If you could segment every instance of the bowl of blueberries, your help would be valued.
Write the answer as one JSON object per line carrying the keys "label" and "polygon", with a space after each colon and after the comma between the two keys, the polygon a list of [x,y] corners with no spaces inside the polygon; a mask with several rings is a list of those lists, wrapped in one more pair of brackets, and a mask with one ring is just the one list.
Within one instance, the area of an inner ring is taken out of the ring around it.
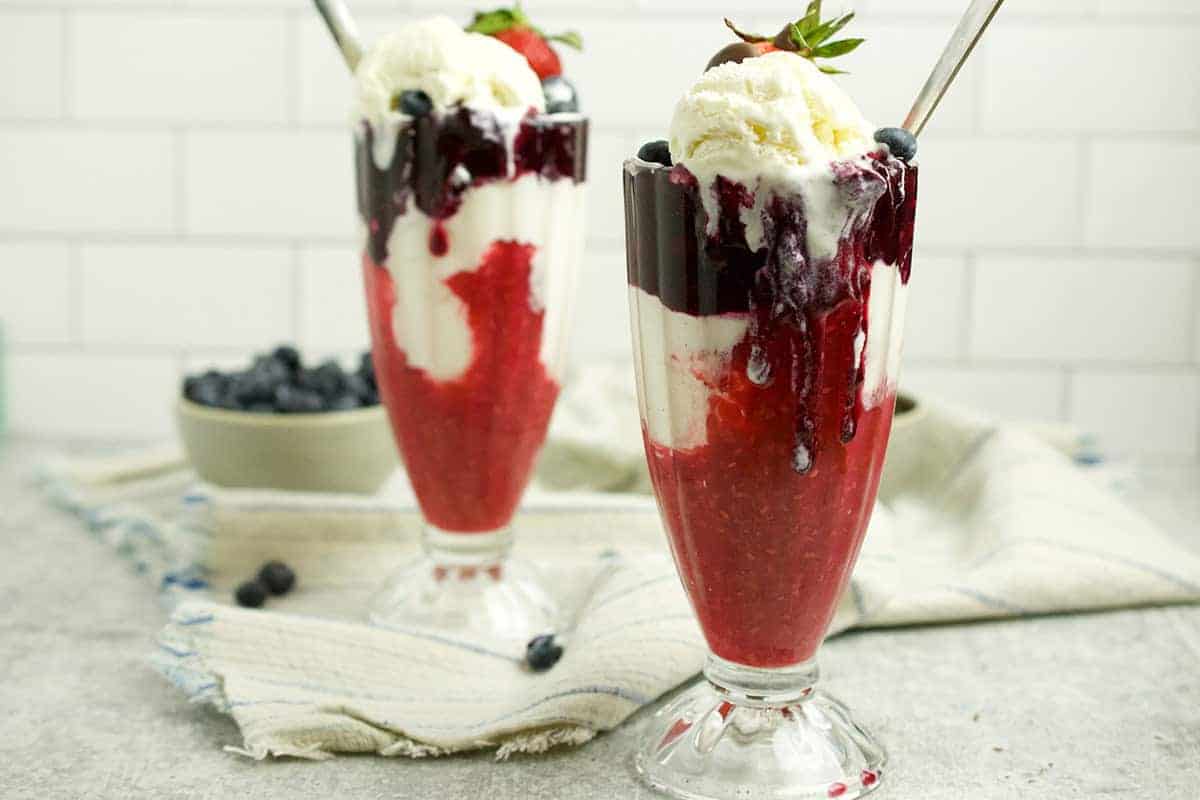
{"label": "bowl of blueberries", "polygon": [[177,424],[190,461],[202,479],[221,487],[282,489],[291,491],[369,494],[378,491],[399,465],[387,417],[380,401],[370,353],[365,353],[354,369],[348,371],[335,359],[307,366],[295,347],[284,345],[256,358],[247,369],[228,372],[212,370],[185,378],[177,409]]}

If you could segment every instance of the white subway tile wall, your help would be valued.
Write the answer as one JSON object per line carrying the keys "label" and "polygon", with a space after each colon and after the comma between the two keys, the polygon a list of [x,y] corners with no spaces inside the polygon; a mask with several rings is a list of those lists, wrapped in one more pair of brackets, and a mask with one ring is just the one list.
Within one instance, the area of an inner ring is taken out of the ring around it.
{"label": "white subway tile wall", "polygon": [[[170,432],[170,400],[180,373],[214,363],[227,366],[282,339],[295,340],[312,353],[350,355],[366,346],[349,133],[350,81],[315,13],[296,0],[0,0],[0,319],[8,333],[13,425],[19,433],[154,438]],[[1117,452],[1176,459],[1200,457],[1200,223],[1200,4],[1194,0],[1008,0],[990,35],[935,118],[926,136],[905,385],[1012,419],[1056,420],[1081,425]],[[664,134],[675,98],[727,36],[719,20],[730,3],[702,0],[561,0],[528,0],[546,28],[582,30],[590,46],[564,59],[593,119],[589,239],[572,348],[575,359],[629,359],[619,164],[642,140]],[[848,60],[845,84],[876,123],[898,123],[968,0],[858,0],[858,30],[869,42]],[[370,38],[414,15],[446,10],[466,19],[475,0],[353,0],[364,33]],[[765,31],[794,13],[804,0],[742,0],[738,22]],[[1132,56],[1129,42],[1151,43]]]}

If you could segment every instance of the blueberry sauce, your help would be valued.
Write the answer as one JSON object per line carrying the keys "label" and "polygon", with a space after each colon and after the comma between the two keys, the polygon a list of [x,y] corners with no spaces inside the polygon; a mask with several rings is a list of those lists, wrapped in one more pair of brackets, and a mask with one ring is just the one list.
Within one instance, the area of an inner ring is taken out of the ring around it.
{"label": "blueberry sauce", "polygon": [[373,159],[376,131],[365,122],[356,149],[359,212],[368,228],[368,251],[377,265],[386,263],[388,242],[396,217],[408,212],[410,200],[426,217],[445,221],[457,211],[466,190],[492,181],[513,180],[531,172],[552,180],[568,178],[578,183],[585,181],[588,124],[585,118],[529,115],[520,120],[510,152],[509,137],[498,117],[486,111],[463,106],[417,118],[398,129],[393,161],[386,169],[380,169]]}

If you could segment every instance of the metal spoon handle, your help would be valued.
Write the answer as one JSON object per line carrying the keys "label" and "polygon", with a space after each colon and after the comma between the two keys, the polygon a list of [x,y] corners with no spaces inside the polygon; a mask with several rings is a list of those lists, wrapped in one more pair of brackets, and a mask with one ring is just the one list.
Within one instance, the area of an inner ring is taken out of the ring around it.
{"label": "metal spoon handle", "polygon": [[333,36],[344,59],[351,71],[355,71],[362,57],[363,49],[357,29],[344,0],[314,0],[314,4],[324,20],[327,27]]}
{"label": "metal spoon handle", "polygon": [[607,551],[601,555],[601,566],[593,577],[586,591],[576,604],[561,621],[555,635],[564,640],[570,637],[578,627],[582,619],[583,614],[600,589],[624,564],[624,560],[614,551]]}
{"label": "metal spoon handle", "polygon": [[1005,0],[973,0],[950,40],[913,106],[903,126],[916,136],[920,135],[932,115],[1002,4]]}

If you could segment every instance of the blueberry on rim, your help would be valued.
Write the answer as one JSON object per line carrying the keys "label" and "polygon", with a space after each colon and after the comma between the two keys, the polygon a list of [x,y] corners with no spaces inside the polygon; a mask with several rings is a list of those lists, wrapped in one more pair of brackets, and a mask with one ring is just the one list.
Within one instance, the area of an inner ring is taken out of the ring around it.
{"label": "blueberry on rim", "polygon": [[876,131],[874,135],[875,141],[888,147],[891,154],[902,161],[909,162],[915,157],[918,147],[917,139],[912,133],[903,128],[891,127],[885,127]]}
{"label": "blueberry on rim", "polygon": [[660,164],[664,166],[672,166],[673,162],[671,156],[668,142],[664,140],[655,140],[642,145],[637,154],[638,158],[644,161]]}
{"label": "blueberry on rim", "polygon": [[405,90],[393,99],[393,108],[413,117],[422,117],[431,113],[433,109],[433,103],[428,94],[420,90]]}
{"label": "blueberry on rim", "polygon": [[546,113],[550,114],[575,112],[579,110],[578,94],[572,84],[560,75],[548,77],[542,81],[542,86],[546,104]]}

